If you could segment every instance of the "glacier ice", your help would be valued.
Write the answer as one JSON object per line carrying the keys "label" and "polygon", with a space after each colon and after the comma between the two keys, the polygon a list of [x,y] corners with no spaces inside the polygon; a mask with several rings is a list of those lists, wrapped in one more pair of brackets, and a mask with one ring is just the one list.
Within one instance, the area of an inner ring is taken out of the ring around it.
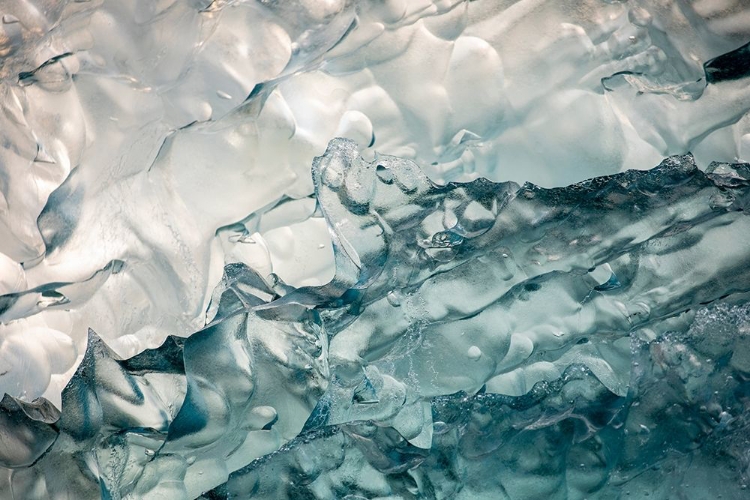
{"label": "glacier ice", "polygon": [[[244,263],[229,263],[212,297],[215,313],[211,323],[187,339],[171,336],[160,346],[123,360],[90,329],[85,357],[62,393],[62,413],[45,401],[32,404],[6,396],[8,436],[18,441],[4,459],[7,487],[18,499],[30,495],[48,498],[195,498],[212,489],[208,498],[290,498],[397,497],[406,493],[417,498],[574,498],[617,491],[623,484],[637,492],[651,487],[644,477],[661,468],[684,477],[705,461],[703,487],[738,495],[747,479],[746,435],[749,313],[747,309],[750,172],[746,164],[715,164],[704,174],[689,155],[671,157],[650,171],[630,171],[553,189],[484,180],[436,185],[412,161],[383,155],[366,162],[353,141],[336,138],[312,166],[318,204],[332,235],[336,261],[336,276],[326,285],[294,288],[281,282],[270,283]],[[690,487],[674,480],[662,486],[665,499]],[[717,484],[706,467],[718,468],[733,481]]]}
{"label": "glacier ice", "polygon": [[750,352],[748,187],[750,183],[750,11],[742,0],[288,0],[19,0],[0,2],[0,393],[0,498],[322,498],[744,498],[750,479],[750,437],[747,433]]}

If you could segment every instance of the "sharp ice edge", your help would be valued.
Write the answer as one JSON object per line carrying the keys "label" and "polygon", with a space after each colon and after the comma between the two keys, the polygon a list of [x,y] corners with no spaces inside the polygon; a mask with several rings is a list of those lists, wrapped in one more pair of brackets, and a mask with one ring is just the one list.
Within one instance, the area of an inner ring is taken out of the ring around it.
{"label": "sharp ice edge", "polygon": [[[627,172],[552,189],[483,180],[437,186],[412,161],[384,155],[368,163],[351,140],[335,139],[313,165],[316,198],[334,239],[336,276],[327,286],[278,289],[244,264],[229,264],[213,297],[217,305],[213,323],[187,339],[171,337],[159,347],[122,361],[90,330],[85,357],[63,392],[62,415],[42,400],[33,405],[7,396],[3,401],[6,436],[14,439],[0,457],[8,471],[6,487],[18,498],[196,498],[214,487],[211,498],[300,498],[376,497],[499,498],[577,497],[621,491],[648,492],[659,475],[661,499],[694,487],[738,496],[746,481],[747,377],[750,371],[748,291],[750,287],[750,219],[745,215],[750,193],[745,165],[714,165],[708,175],[697,168],[691,155],[671,157],[652,170]],[[711,478],[716,471],[733,475],[731,482]],[[684,482],[696,473],[702,484]]]}

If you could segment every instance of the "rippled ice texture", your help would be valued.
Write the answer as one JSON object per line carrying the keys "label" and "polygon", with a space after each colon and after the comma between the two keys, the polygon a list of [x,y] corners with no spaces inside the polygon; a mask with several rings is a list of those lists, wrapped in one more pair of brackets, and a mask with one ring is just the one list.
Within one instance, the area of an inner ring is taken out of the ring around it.
{"label": "rippled ice texture", "polygon": [[750,21],[750,9],[743,0],[547,0],[403,1],[6,0],[0,4],[0,388],[0,499],[441,498],[489,499],[744,498],[750,481],[750,218]]}

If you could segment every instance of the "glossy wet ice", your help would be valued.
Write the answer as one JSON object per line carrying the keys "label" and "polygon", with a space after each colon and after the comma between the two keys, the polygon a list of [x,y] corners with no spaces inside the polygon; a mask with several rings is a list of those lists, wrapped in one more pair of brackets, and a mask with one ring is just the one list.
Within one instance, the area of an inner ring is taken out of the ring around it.
{"label": "glossy wet ice", "polygon": [[740,498],[748,477],[745,426],[747,235],[745,212],[750,145],[747,8],[739,1],[523,1],[55,2],[23,0],[0,5],[0,121],[0,390],[4,392],[0,491],[10,498],[195,498],[209,490],[222,497],[354,498],[618,498],[627,493],[663,498],[703,498],[721,489],[725,498]]}

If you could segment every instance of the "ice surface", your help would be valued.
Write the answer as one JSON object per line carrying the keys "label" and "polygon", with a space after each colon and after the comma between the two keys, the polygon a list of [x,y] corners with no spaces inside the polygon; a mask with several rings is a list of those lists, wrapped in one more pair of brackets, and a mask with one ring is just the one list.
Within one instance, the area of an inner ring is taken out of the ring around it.
{"label": "ice surface", "polygon": [[[18,498],[195,498],[214,488],[209,498],[342,498],[347,494],[363,497],[503,498],[572,498],[651,488],[648,478],[663,469],[676,478],[702,475],[699,488],[738,496],[747,479],[747,361],[750,222],[744,212],[750,199],[747,164],[713,164],[708,175],[697,168],[691,155],[671,157],[653,170],[627,172],[554,189],[483,180],[437,186],[411,161],[383,155],[368,163],[352,141],[337,138],[313,165],[317,201],[333,238],[337,274],[325,286],[296,288],[268,281],[243,263],[229,264],[213,296],[214,320],[187,340],[171,337],[160,346],[123,361],[90,329],[85,358],[62,393],[62,414],[43,401],[40,409],[6,395],[7,440],[15,440],[4,458],[6,489]],[[672,480],[661,485],[663,498],[698,489],[684,481]]]}
{"label": "ice surface", "polygon": [[239,0],[0,1],[0,393],[0,498],[513,498],[742,498],[750,481],[747,426],[748,339],[750,134],[750,11],[743,0],[474,0]]}

